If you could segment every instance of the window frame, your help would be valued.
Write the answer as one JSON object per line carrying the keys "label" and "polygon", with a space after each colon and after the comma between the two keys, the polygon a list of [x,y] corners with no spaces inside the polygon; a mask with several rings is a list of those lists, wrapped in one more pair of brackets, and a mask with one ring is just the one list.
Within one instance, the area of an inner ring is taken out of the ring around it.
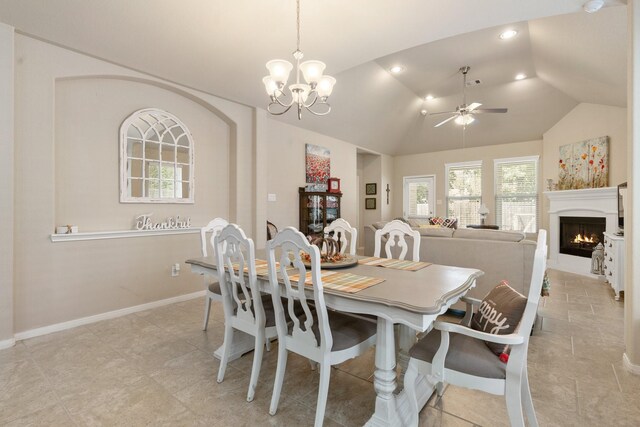
{"label": "window frame", "polygon": [[[449,205],[451,200],[478,200],[478,210],[482,203],[483,169],[483,160],[474,160],[472,161],[458,162],[445,164],[445,217],[451,217]],[[465,167],[477,167],[480,171],[480,194],[477,196],[450,196],[449,191],[449,173],[452,168],[463,168]],[[471,225],[471,224],[462,223],[461,218],[456,218],[458,222],[458,227],[462,226]],[[477,223],[480,224],[480,216],[478,212],[478,219]]]}
{"label": "window frame", "polygon": [[[525,163],[534,162],[535,166],[535,175],[534,179],[535,185],[535,192],[533,193],[522,194],[507,196],[511,198],[517,197],[524,198],[535,198],[535,216],[534,229],[528,233],[537,233],[539,228],[540,216],[540,197],[539,192],[540,186],[539,182],[540,174],[540,155],[531,155],[529,156],[512,157],[506,158],[494,159],[494,216],[496,224],[503,230],[503,223],[502,219],[498,217],[499,211],[498,206],[499,200],[506,196],[501,196],[498,192],[498,165],[503,164]],[[527,232],[525,230],[512,230],[515,231]]]}
{"label": "window frame", "polygon": [[[174,115],[166,111],[155,108],[145,108],[134,112],[125,119],[120,128],[120,203],[148,203],[191,204],[195,203],[194,193],[195,189],[194,177],[195,149],[192,134],[184,123]],[[145,196],[145,186],[153,180],[144,176],[146,168],[156,164],[158,169],[158,196]],[[173,164],[173,189],[174,197],[162,197],[162,182],[167,180],[162,180],[162,168]],[[145,138],[151,128],[168,120],[173,121],[175,125],[168,127],[163,125],[165,130],[162,134],[156,133],[158,141]],[[140,179],[142,186],[142,196],[140,197],[130,195],[129,182],[133,179]],[[129,156],[128,149],[129,139],[141,142],[141,157]],[[158,159],[147,159],[145,148],[147,141],[158,145]],[[132,178],[129,173],[130,160],[141,162],[142,168],[142,176]],[[178,162],[178,147],[188,148],[187,162]],[[177,186],[180,185],[180,195],[182,191],[182,186],[184,182],[188,182],[189,197],[176,197],[178,190]],[[163,155],[170,146],[173,151],[173,161],[164,161]],[[178,169],[182,169],[187,166],[190,170],[186,181],[181,172],[179,181],[177,174]],[[142,137],[129,137],[129,129],[133,126]],[[149,126],[143,132],[135,124],[141,120]],[[169,133],[173,142],[168,144],[162,136]],[[188,140],[188,146],[177,143],[183,136]],[[151,123],[143,116],[150,116],[156,120]],[[178,136],[169,130],[179,128]]]}

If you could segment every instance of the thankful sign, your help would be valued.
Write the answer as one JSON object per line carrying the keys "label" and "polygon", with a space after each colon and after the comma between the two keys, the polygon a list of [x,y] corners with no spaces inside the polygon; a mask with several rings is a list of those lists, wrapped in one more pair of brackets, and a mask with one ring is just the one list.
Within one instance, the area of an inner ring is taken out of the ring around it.
{"label": "thankful sign", "polygon": [[191,218],[181,219],[179,215],[167,218],[161,222],[153,222],[151,219],[152,213],[139,215],[135,219],[135,230],[158,230],[181,229],[191,228]]}

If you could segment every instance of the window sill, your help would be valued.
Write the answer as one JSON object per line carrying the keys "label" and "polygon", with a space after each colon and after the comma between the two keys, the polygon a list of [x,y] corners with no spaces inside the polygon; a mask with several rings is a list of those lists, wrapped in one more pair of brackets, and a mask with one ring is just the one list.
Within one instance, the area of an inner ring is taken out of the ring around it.
{"label": "window sill", "polygon": [[50,238],[53,243],[76,241],[96,240],[125,238],[142,237],[148,237],[166,235],[190,234],[199,233],[201,228],[199,227],[190,227],[192,228],[176,229],[152,230],[132,230],[112,231],[86,232],[66,234],[51,234]]}

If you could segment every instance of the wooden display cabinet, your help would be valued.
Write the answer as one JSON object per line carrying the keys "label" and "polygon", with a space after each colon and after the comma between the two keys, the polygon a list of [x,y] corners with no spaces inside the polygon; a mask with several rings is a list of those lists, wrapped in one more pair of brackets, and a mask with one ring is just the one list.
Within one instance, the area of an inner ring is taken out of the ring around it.
{"label": "wooden display cabinet", "polygon": [[322,235],[324,228],[337,218],[340,218],[340,206],[342,193],[306,191],[305,187],[299,187],[299,206],[300,210],[299,215],[299,230],[306,235]]}

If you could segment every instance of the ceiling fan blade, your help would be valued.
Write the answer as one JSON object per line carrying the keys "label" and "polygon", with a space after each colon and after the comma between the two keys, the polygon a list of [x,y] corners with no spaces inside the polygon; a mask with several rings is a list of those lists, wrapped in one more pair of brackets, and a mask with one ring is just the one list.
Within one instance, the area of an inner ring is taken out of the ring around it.
{"label": "ceiling fan blade", "polygon": [[434,126],[434,128],[435,128],[439,127],[452,120],[459,116],[457,115],[453,115],[455,116],[450,117],[439,123]]}
{"label": "ceiling fan blade", "polygon": [[473,110],[474,115],[475,114],[482,113],[507,113],[508,109],[506,108],[486,108],[482,109],[477,109]]}
{"label": "ceiling fan blade", "polygon": [[468,112],[473,111],[482,105],[481,103],[471,103],[467,108],[467,110]]}
{"label": "ceiling fan blade", "polygon": [[430,116],[434,115],[451,114],[456,114],[459,112],[455,111],[447,111],[443,112],[429,113]]}

